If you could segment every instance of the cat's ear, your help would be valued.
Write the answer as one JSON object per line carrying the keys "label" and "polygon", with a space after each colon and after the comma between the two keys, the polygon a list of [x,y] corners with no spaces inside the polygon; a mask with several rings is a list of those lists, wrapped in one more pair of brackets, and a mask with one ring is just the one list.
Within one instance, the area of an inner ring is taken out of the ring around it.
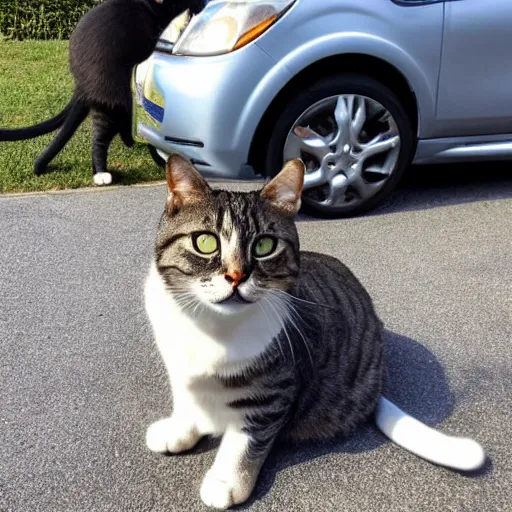
{"label": "cat's ear", "polygon": [[286,163],[283,168],[277,176],[265,186],[261,192],[261,196],[272,204],[271,205],[289,215],[294,215],[299,211],[301,204],[301,197],[306,169],[304,163],[299,158]]}
{"label": "cat's ear", "polygon": [[184,158],[178,155],[173,155],[168,158],[166,169],[167,173],[168,196],[167,203],[167,209],[168,213],[173,214],[185,206],[195,204],[209,198],[212,190],[204,179],[191,163]]}

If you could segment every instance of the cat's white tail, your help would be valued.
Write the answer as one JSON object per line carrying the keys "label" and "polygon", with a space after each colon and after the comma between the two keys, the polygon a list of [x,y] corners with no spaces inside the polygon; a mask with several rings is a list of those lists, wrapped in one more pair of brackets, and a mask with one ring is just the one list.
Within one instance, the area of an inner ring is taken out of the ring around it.
{"label": "cat's white tail", "polygon": [[426,425],[408,415],[394,404],[382,396],[376,412],[376,422],[379,429],[394,442],[409,451],[429,461],[442,466],[464,471],[473,471],[483,466],[486,457],[483,449],[476,441],[466,438],[449,436]]}

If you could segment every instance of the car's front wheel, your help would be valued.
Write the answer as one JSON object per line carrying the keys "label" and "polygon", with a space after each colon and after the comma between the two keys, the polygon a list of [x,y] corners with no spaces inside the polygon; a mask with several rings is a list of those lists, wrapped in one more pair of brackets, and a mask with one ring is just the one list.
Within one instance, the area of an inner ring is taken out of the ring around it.
{"label": "car's front wheel", "polygon": [[373,208],[383,200],[395,187],[403,175],[412,158],[415,141],[411,120],[398,98],[389,88],[373,78],[364,75],[345,73],[321,79],[298,94],[286,105],[274,126],[266,151],[265,173],[269,176],[276,175],[284,161],[301,157],[307,168],[304,186],[303,203],[317,213],[334,216],[348,216],[358,214]]}

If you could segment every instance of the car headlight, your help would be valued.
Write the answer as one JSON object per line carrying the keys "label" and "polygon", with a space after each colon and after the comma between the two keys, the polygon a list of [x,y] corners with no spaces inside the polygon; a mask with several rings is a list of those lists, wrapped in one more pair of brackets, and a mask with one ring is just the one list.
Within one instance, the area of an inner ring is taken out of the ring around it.
{"label": "car headlight", "polygon": [[227,53],[244,46],[255,39],[268,29],[297,0],[237,0],[233,1],[215,0],[206,6],[203,11],[192,19],[172,49],[174,54],[203,56]]}
{"label": "car headlight", "polygon": [[160,36],[155,48],[160,51],[169,52],[173,49],[175,43],[176,43],[190,21],[191,17],[189,10],[186,10],[174,18]]}

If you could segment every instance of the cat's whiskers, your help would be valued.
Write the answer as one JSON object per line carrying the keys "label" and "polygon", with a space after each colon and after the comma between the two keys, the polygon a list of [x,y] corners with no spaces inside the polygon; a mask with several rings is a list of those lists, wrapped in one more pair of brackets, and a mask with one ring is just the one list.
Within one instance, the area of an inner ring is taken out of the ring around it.
{"label": "cat's whiskers", "polygon": [[196,304],[196,301],[193,299],[192,298],[185,300],[180,303],[179,301],[178,303],[182,309],[182,310],[186,311],[185,310],[189,309]]}
{"label": "cat's whiskers", "polygon": [[198,305],[200,302],[195,294],[189,290],[183,288],[183,291],[177,292],[173,290],[174,299],[180,308],[184,311],[191,310],[189,309],[194,308],[191,313],[194,314],[196,310]]}
{"label": "cat's whiskers", "polygon": [[[269,326],[272,322],[271,323],[271,318],[269,317],[265,308],[265,306],[262,300],[259,300],[257,304],[261,309],[269,324]],[[285,359],[285,355],[282,348],[279,337],[276,337],[278,347],[284,360]]]}
{"label": "cat's whiskers", "polygon": [[269,293],[264,299],[270,303],[272,307],[270,310],[275,314],[278,321],[282,327],[284,333],[288,341],[293,361],[295,367],[296,363],[295,354],[293,349],[293,345],[287,329],[285,319],[287,314],[283,315],[280,300],[271,300],[276,298]]}
{"label": "cat's whiskers", "polygon": [[[288,304],[289,309],[290,307],[288,319],[296,330],[303,342],[308,354],[312,367],[314,368],[313,358],[311,352],[309,344],[306,337],[303,332],[299,327],[298,323],[301,319],[299,314],[293,306],[294,305]],[[297,318],[292,318],[294,314]]]}
{"label": "cat's whiskers", "polygon": [[193,310],[192,313],[192,315],[195,315],[199,308],[203,308],[204,306],[201,302],[200,300],[197,300]]}
{"label": "cat's whiskers", "polygon": [[296,302],[302,303],[318,307],[330,309],[334,309],[334,307],[330,305],[317,303],[303,299],[301,299],[283,290],[277,289],[273,289],[272,292],[278,295],[283,295],[283,298]]}
{"label": "cat's whiskers", "polygon": [[[275,296],[277,300],[275,304],[279,310],[281,315],[284,317],[285,321],[289,321],[291,325],[296,331],[301,339],[308,353],[309,358],[313,369],[314,365],[313,359],[309,345],[307,341],[306,337],[300,328],[297,322],[301,321],[301,317],[295,307],[289,299],[286,295],[281,296],[276,293]],[[284,304],[280,301],[284,300]],[[270,292],[270,297],[273,292]]]}
{"label": "cat's whiskers", "polygon": [[174,296],[187,295],[192,295],[192,290],[191,292],[190,287],[183,286],[179,287],[175,285],[166,284],[165,286],[166,290]]}

